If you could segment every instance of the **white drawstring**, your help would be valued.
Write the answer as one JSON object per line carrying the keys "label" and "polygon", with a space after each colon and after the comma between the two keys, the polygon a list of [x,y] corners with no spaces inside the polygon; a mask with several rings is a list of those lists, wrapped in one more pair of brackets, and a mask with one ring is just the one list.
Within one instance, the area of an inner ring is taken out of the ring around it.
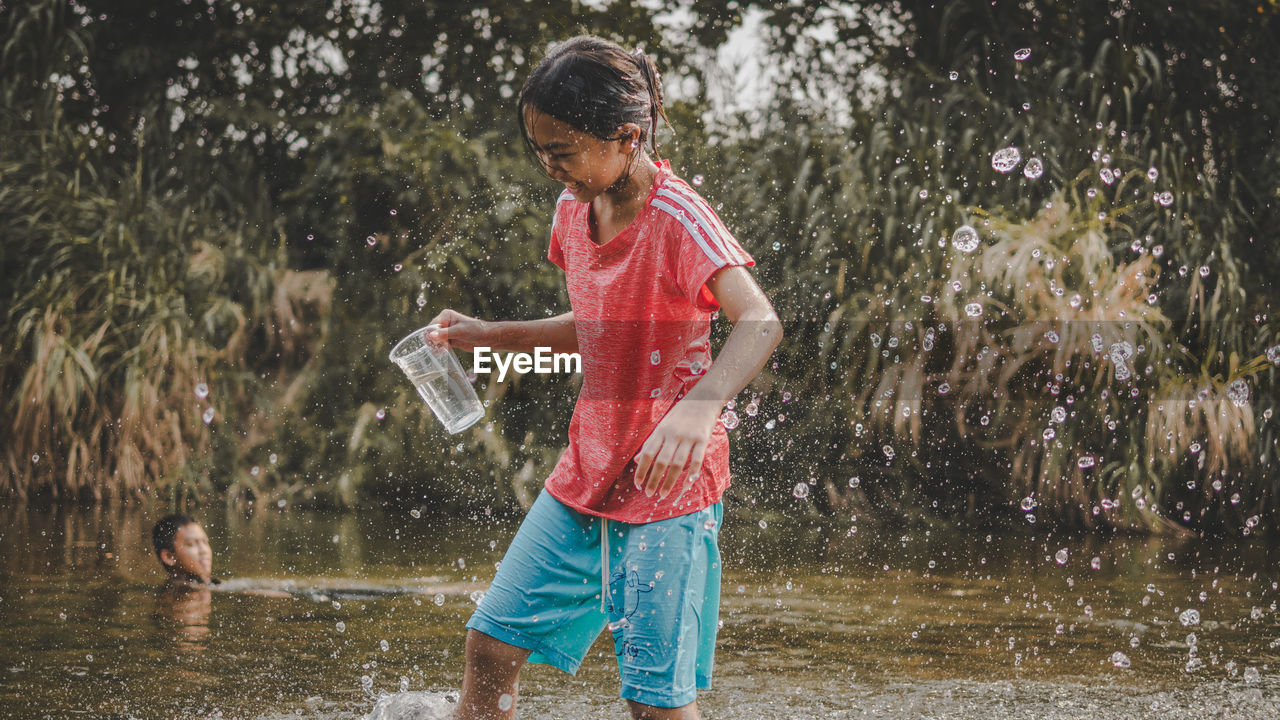
{"label": "white drawstring", "polygon": [[602,585],[601,598],[601,613],[607,613],[606,600],[606,595],[608,591],[609,566],[610,550],[608,532],[608,519],[601,516],[601,581]]}

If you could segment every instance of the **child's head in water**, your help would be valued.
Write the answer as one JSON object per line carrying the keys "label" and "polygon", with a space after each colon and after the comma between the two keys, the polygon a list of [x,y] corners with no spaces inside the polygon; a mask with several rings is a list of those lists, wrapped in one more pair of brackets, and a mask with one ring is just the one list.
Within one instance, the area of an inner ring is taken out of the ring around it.
{"label": "child's head in water", "polygon": [[212,555],[207,535],[199,523],[188,515],[172,514],[163,518],[156,523],[152,531],[152,541],[158,558],[165,568],[171,579],[204,583],[211,582]]}
{"label": "child's head in water", "polygon": [[592,36],[577,36],[555,46],[529,76],[518,98],[517,115],[523,136],[549,177],[564,184],[577,200],[585,202],[625,187],[635,171],[651,163],[648,150],[656,151],[656,130],[659,119],[665,120],[660,79],[651,60],[641,52],[630,52],[610,41]]}

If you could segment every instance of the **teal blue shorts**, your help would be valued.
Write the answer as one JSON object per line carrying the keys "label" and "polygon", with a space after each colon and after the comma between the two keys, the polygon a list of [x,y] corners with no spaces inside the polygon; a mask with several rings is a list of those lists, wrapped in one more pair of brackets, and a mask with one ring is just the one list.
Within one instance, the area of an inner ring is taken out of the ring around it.
{"label": "teal blue shorts", "polygon": [[[489,588],[466,626],[509,644],[532,651],[528,661],[551,665],[574,675],[596,637],[607,627],[611,632],[621,680],[621,698],[652,706],[674,708],[695,701],[698,689],[710,688],[718,619],[721,568],[718,535],[723,510],[720,503],[694,513],[652,523],[632,524],[598,518],[570,509],[543,490],[535,502],[508,549]],[[607,574],[609,592],[602,598],[602,579]]]}

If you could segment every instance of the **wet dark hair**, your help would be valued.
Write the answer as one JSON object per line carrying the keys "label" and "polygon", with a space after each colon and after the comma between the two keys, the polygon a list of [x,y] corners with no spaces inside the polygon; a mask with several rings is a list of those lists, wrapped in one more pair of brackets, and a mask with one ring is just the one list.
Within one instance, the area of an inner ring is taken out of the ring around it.
{"label": "wet dark hair", "polygon": [[167,549],[171,551],[175,549],[174,545],[177,533],[182,528],[198,522],[193,518],[183,514],[170,514],[157,521],[152,530],[152,541],[158,559],[162,550]]}
{"label": "wet dark hair", "polygon": [[525,119],[526,112],[531,108],[603,140],[610,141],[624,139],[613,134],[625,123],[637,123],[641,129],[639,142],[648,144],[656,156],[657,150],[656,132],[659,119],[666,121],[660,77],[652,60],[641,51],[628,51],[616,43],[595,36],[583,35],[553,45],[528,77],[519,95],[517,106],[517,118],[524,140],[531,150],[535,149]]}

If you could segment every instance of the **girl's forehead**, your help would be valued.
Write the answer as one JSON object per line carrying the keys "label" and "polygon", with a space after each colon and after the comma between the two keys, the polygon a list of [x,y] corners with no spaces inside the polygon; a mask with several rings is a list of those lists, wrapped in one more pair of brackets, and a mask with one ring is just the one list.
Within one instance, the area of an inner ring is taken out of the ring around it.
{"label": "girl's forehead", "polygon": [[545,148],[554,146],[558,144],[575,145],[588,134],[560,120],[533,108],[525,110],[524,120],[530,138],[536,146]]}

